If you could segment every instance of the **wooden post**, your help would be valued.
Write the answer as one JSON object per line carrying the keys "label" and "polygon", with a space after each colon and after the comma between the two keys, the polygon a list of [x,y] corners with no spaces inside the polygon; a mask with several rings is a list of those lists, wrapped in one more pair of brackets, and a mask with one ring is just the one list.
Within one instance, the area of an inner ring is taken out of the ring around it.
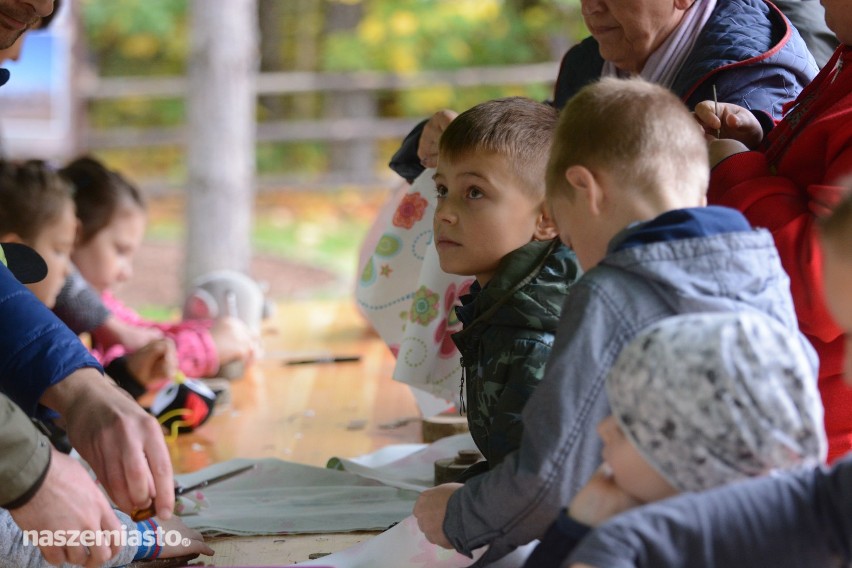
{"label": "wooden post", "polygon": [[[361,182],[367,179],[374,179],[376,158],[375,141],[365,137],[356,136],[349,140],[343,141],[333,141],[328,144],[329,170],[336,179],[354,182]],[[376,118],[378,113],[378,105],[375,93],[371,91],[351,92],[339,92],[332,91],[325,93],[324,114],[325,118],[360,119]],[[326,14],[325,31],[329,33],[356,29],[364,14],[363,3],[326,2],[325,6]]]}
{"label": "wooden post", "polygon": [[229,269],[248,272],[251,254],[250,236],[255,187],[256,77],[258,65],[258,37],[257,0],[191,0],[191,46],[187,100],[189,125],[187,157],[188,162],[187,225],[186,256],[184,288],[195,278],[212,270]]}

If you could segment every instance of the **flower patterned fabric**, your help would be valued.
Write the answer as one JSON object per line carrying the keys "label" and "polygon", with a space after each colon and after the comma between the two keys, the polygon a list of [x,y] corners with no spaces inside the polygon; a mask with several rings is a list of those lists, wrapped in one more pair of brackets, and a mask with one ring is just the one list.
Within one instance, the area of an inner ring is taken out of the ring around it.
{"label": "flower patterned fabric", "polygon": [[[426,392],[440,400],[457,401],[461,374],[460,355],[449,336],[462,328],[453,309],[461,295],[465,294],[473,282],[472,278],[447,274],[441,270],[432,235],[433,216],[436,203],[432,168],[422,173],[397,201],[395,207],[381,213],[374,226],[377,233],[369,247],[374,247],[362,262],[362,267],[356,290],[358,307],[396,356],[397,360],[393,375],[394,379]],[[448,406],[421,396],[418,400],[424,415],[435,414]]]}

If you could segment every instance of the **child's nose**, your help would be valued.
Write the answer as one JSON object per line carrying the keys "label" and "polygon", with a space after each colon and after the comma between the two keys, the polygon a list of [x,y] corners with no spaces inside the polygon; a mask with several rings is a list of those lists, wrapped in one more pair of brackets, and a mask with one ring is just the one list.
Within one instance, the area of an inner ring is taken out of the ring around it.
{"label": "child's nose", "polygon": [[122,263],[118,274],[118,278],[117,278],[119,282],[125,282],[131,279],[133,274],[133,269],[131,263]]}
{"label": "child's nose", "polygon": [[435,219],[441,222],[447,223],[451,223],[456,221],[457,217],[452,207],[444,201],[440,201],[437,206],[435,213]]}

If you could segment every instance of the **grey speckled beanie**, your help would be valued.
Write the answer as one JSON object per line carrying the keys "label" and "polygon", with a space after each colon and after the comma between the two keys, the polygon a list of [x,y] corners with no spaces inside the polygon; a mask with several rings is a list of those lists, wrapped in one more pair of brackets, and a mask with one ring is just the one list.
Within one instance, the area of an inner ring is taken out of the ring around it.
{"label": "grey speckled beanie", "polygon": [[704,313],[670,317],[647,328],[623,349],[605,383],[612,410],[624,433],[650,463],[674,486],[682,491],[699,491],[740,479],[765,474],[777,469],[816,465],[825,459],[827,446],[824,431],[822,407],[815,372],[798,337],[775,320],[757,313]]}

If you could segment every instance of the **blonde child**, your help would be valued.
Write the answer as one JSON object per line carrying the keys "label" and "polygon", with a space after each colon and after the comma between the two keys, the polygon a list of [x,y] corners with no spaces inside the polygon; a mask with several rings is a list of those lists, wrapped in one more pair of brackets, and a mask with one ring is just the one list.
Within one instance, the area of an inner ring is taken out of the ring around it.
{"label": "blonde child", "polygon": [[607,379],[606,388],[613,414],[597,426],[602,441],[604,465],[559,516],[526,564],[531,568],[559,567],[583,534],[612,516],[640,504],[657,501],[681,492],[700,491],[751,477],[769,474],[794,467],[820,465],[826,453],[822,406],[816,384],[815,353],[789,340],[789,331],[774,320],[757,313],[686,314],[667,318],[643,331],[622,351]]}
{"label": "blonde child", "polygon": [[481,563],[490,563],[513,549],[543,535],[564,504],[569,502],[600,466],[602,443],[593,428],[611,413],[603,384],[618,354],[642,330],[666,317],[694,312],[760,312],[780,322],[794,341],[805,342],[798,330],[788,284],[770,233],[753,229],[739,212],[721,207],[704,207],[709,171],[706,145],[702,132],[685,106],[667,89],[639,80],[604,79],[583,89],[570,100],[560,116],[547,169],[547,195],[562,241],[573,248],[585,273],[570,289],[544,377],[522,411],[523,433],[519,449],[494,468],[462,485],[447,484],[422,492],[413,510],[421,529],[432,542],[467,553],[489,544]]}
{"label": "blonde child", "polygon": [[[100,293],[106,307],[118,318],[137,327],[159,329],[176,344],[179,369],[189,377],[213,377],[223,365],[236,361],[249,362],[253,352],[253,340],[246,326],[233,317],[221,318],[214,321],[186,321],[172,324],[147,321],[112,295],[112,288],[132,277],[132,259],[143,239],[146,223],[144,202],[138,190],[117,172],[108,169],[95,159],[84,157],[73,161],[60,171],[61,175],[72,184],[80,230],[71,258],[83,277]],[[113,338],[93,332],[93,349],[105,364],[128,351],[125,345],[113,343]]]}
{"label": "blonde child", "polygon": [[498,464],[519,445],[522,431],[520,413],[541,378],[550,351],[565,296],[580,272],[573,253],[560,243],[545,202],[544,169],[558,113],[551,107],[520,97],[493,100],[471,108],[450,125],[441,138],[439,163],[434,178],[437,196],[433,236],[442,269],[447,273],[477,278],[456,312],[464,328],[451,337],[461,353],[462,374],[461,399],[466,401],[467,418],[474,441],[486,459],[462,474],[463,480]]}
{"label": "blonde child", "polygon": [[[577,548],[566,565],[575,568],[603,567],[612,568],[709,568],[719,565],[728,568],[751,568],[757,566],[780,568],[818,567],[822,568],[848,566],[852,560],[852,455],[846,454],[830,468],[825,467],[738,483],[711,491],[678,497],[643,507],[616,517],[591,533]],[[838,325],[844,330],[846,343],[845,380],[852,385],[852,339],[852,298],[848,290],[852,275],[852,195],[848,195],[820,225],[819,232],[823,257],[823,280],[826,302]]]}

